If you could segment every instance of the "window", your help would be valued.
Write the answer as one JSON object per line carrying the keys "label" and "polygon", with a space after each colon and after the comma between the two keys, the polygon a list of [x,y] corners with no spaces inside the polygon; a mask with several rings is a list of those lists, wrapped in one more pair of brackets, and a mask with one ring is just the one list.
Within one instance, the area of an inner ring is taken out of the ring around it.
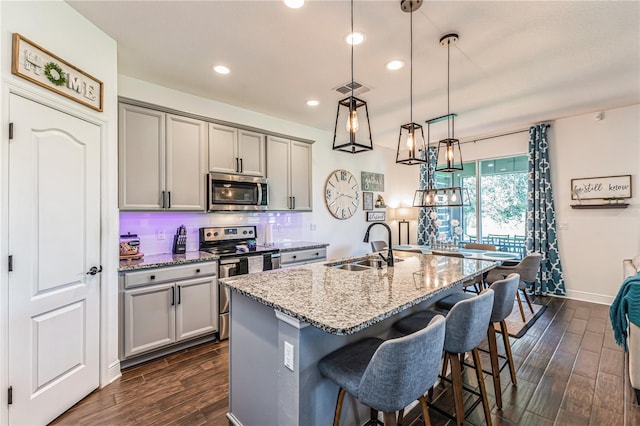
{"label": "window", "polygon": [[527,179],[528,159],[526,155],[519,156],[466,162],[462,171],[453,173],[436,173],[436,187],[461,186],[467,189],[469,197],[469,204],[463,207],[444,209],[439,209],[439,216],[443,221],[443,226],[438,231],[452,238],[455,230],[450,225],[451,218],[458,220],[462,229],[461,242],[480,242],[496,245],[499,250],[524,254],[524,244],[527,197]]}

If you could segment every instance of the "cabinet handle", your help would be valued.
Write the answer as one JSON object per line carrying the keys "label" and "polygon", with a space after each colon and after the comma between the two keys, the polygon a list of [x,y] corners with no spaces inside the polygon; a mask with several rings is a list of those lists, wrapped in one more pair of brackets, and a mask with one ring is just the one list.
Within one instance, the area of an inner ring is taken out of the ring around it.
{"label": "cabinet handle", "polygon": [[180,304],[181,302],[181,288],[180,286],[176,287],[178,288],[178,297],[177,304]]}
{"label": "cabinet handle", "polygon": [[315,253],[315,256],[319,256],[319,253]]}
{"label": "cabinet handle", "polygon": [[162,200],[161,204],[161,208],[165,208],[165,191],[162,191],[161,200]]}
{"label": "cabinet handle", "polygon": [[171,208],[171,191],[168,191],[168,208]]}
{"label": "cabinet handle", "polygon": [[293,259],[296,259],[297,257],[297,255],[293,255]]}
{"label": "cabinet handle", "polygon": [[295,197],[296,196],[292,197],[293,202],[293,206],[292,209],[295,209]]}
{"label": "cabinet handle", "polygon": [[175,304],[175,288],[173,287],[171,287],[171,306],[174,306]]}
{"label": "cabinet handle", "polygon": [[150,278],[150,280],[155,280],[156,278],[156,276],[155,275],[151,275]]}
{"label": "cabinet handle", "polygon": [[239,172],[242,173],[243,171],[243,160],[244,159],[240,158],[240,168]]}
{"label": "cabinet handle", "polygon": [[200,269],[196,269],[195,273],[196,271],[196,273],[200,273]]}
{"label": "cabinet handle", "polygon": [[289,209],[292,209],[293,208],[293,204],[292,199],[294,197],[289,197]]}
{"label": "cabinet handle", "polygon": [[239,158],[237,157],[235,158],[236,162],[236,170],[234,171],[239,172],[240,172],[239,165]]}

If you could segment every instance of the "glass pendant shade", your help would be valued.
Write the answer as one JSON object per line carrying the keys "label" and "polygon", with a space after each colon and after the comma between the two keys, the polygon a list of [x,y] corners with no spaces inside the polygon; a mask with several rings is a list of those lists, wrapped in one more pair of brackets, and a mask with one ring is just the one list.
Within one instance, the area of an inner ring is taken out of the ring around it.
{"label": "glass pendant shade", "polygon": [[468,205],[468,193],[466,188],[458,187],[449,187],[447,188],[435,188],[420,190],[416,190],[414,197],[413,206],[416,207],[431,207],[435,208],[440,207],[456,207]]}
{"label": "glass pendant shade", "polygon": [[411,165],[426,163],[426,146],[423,128],[421,125],[414,123],[409,123],[401,126],[400,128],[396,159],[396,163]]}
{"label": "glass pendant shade", "polygon": [[461,171],[463,168],[460,145],[459,140],[454,138],[446,138],[438,142],[437,155],[436,171],[447,172]]}
{"label": "glass pendant shade", "polygon": [[365,151],[369,151],[373,149],[369,119],[368,109],[366,101],[350,96],[339,101],[335,124],[333,144],[333,150],[337,150],[354,154]]}

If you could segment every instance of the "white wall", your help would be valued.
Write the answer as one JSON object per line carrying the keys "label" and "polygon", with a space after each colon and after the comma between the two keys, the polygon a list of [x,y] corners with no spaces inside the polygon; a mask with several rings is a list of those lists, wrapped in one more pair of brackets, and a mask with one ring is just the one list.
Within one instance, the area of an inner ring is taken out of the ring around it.
{"label": "white wall", "polygon": [[[329,242],[328,257],[333,258],[358,254],[370,251],[370,245],[361,242],[368,224],[365,220],[365,214],[361,209],[349,220],[334,219],[327,210],[324,201],[324,186],[329,173],[340,168],[348,170],[360,180],[360,171],[376,172],[385,174],[385,192],[381,193],[388,205],[398,205],[402,202],[410,203],[418,182],[418,166],[395,165],[395,151],[375,146],[374,151],[352,155],[331,150],[333,133],[327,132],[228,105],[208,99],[184,93],[125,76],[119,75],[119,95],[124,97],[195,114],[307,139],[314,140],[313,149],[313,213],[261,214],[205,214],[189,213],[179,214],[155,213],[122,213],[121,232],[141,233],[144,253],[170,252],[170,239],[177,226],[184,222],[189,230],[188,241],[190,250],[197,247],[197,227],[229,224],[255,224],[259,227],[258,236],[262,235],[260,228],[266,223],[277,223],[283,225],[274,229],[273,237],[276,242],[297,240]],[[371,234],[371,239],[387,239],[383,227],[377,227]],[[157,241],[157,230],[163,230],[167,235],[167,240]],[[396,242],[397,225],[391,223]],[[411,235],[414,242],[416,231],[413,222]],[[315,225],[315,231],[311,231],[311,225]],[[372,116],[372,127],[376,123]]]}
{"label": "white wall", "polygon": [[[597,122],[595,113],[557,120],[551,127],[551,158],[553,170],[552,177],[558,224],[567,224],[569,229],[558,231],[560,252],[565,274],[568,297],[603,303],[612,303],[622,281],[622,260],[640,254],[640,208],[638,186],[640,174],[640,105],[604,111],[604,119]],[[574,178],[620,175],[632,175],[632,199],[628,200],[630,205],[627,209],[579,210],[569,207],[577,202],[571,200],[570,181]]]}
{"label": "white wall", "polygon": [[[7,238],[8,142],[5,136],[8,119],[8,94],[10,90],[15,90],[93,122],[101,126],[103,130],[102,163],[102,208],[103,220],[101,228],[103,238],[101,258],[104,269],[101,279],[102,306],[101,311],[101,383],[105,384],[119,374],[119,362],[117,356],[117,271],[118,264],[117,157],[117,47],[115,42],[64,2],[60,1],[42,2],[13,2],[1,1],[0,6],[0,27],[2,91],[0,130],[2,134],[0,156],[0,194],[2,202],[0,209],[1,239],[0,258],[5,259],[9,249],[9,243]],[[11,74],[11,37],[15,31],[104,82],[104,112],[99,113]],[[3,266],[0,278],[0,388],[7,389],[7,318],[8,306],[7,293],[8,273]],[[0,423],[6,424],[7,417],[6,404],[0,404]]]}

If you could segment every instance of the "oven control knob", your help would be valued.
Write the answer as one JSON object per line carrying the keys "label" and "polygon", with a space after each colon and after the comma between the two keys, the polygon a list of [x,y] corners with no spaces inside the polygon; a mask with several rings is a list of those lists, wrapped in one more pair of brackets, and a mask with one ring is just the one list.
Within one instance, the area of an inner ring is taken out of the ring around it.
{"label": "oven control knob", "polygon": [[247,233],[247,231],[243,231],[243,234],[246,235]]}
{"label": "oven control knob", "polygon": [[212,233],[211,235],[211,232],[207,232],[206,235],[206,237],[211,237]]}
{"label": "oven control knob", "polygon": [[249,232],[249,234],[253,234],[253,231],[251,230],[247,232]]}
{"label": "oven control knob", "polygon": [[214,235],[215,236],[217,237],[219,234],[218,232],[215,232]]}

